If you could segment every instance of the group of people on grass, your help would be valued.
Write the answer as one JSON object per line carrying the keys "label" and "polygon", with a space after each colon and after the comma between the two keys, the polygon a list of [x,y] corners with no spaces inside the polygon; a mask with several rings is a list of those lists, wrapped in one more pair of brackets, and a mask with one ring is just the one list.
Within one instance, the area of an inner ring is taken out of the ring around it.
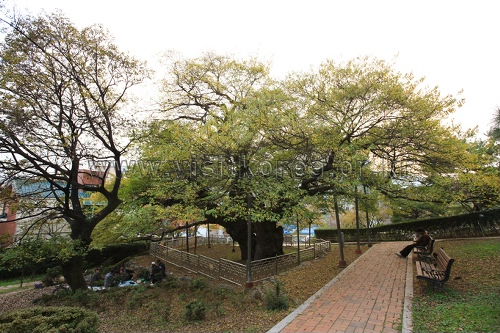
{"label": "group of people on grass", "polygon": [[[108,271],[103,278],[101,274],[101,267],[96,268],[90,279],[89,285],[92,287],[100,285],[104,280],[104,288],[112,287],[115,276],[116,278],[117,274],[124,280],[129,280],[132,276],[127,271],[123,265],[122,265],[119,270],[113,268]],[[157,263],[152,261],[150,270],[148,274],[147,280],[152,284],[162,280],[166,275],[166,268],[164,263],[160,260],[159,259]]]}

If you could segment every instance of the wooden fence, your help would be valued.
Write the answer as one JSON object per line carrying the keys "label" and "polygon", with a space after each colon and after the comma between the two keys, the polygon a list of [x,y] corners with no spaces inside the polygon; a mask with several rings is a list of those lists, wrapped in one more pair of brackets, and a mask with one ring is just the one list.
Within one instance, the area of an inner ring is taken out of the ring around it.
{"label": "wooden fence", "polygon": [[[151,255],[176,266],[184,268],[192,272],[206,276],[213,279],[221,279],[236,284],[241,285],[245,283],[247,278],[246,265],[221,258],[217,259],[210,258],[202,255],[192,254],[178,249],[171,246],[174,242],[166,242],[166,244],[152,243],[150,249]],[[251,275],[253,283],[276,275],[298,265],[304,261],[313,260],[321,254],[331,250],[331,243],[328,241],[322,241],[316,240],[310,247],[306,247],[300,251],[265,259],[252,261],[251,266]],[[178,246],[185,244],[175,244]]]}

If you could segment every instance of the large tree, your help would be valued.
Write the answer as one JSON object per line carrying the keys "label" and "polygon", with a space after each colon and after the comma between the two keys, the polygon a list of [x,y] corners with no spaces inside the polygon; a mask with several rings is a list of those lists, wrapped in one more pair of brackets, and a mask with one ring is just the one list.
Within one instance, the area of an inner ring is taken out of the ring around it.
{"label": "large tree", "polygon": [[[141,205],[141,211],[158,214],[157,225],[161,227],[164,220],[168,219],[170,229],[187,224],[200,223],[214,223],[224,226],[234,240],[241,244],[247,244],[247,222],[249,213],[253,222],[253,232],[256,236],[252,256],[258,258],[283,254],[280,244],[273,241],[266,241],[266,237],[282,237],[282,230],[275,225],[282,218],[289,207],[283,198],[292,193],[291,186],[286,186],[284,181],[262,174],[274,171],[274,167],[268,168],[268,163],[272,162],[272,148],[261,132],[263,119],[260,114],[280,103],[272,98],[280,99],[279,92],[268,90],[269,70],[267,66],[253,59],[239,62],[228,57],[208,54],[198,59],[172,61],[170,70],[171,76],[165,82],[164,111],[165,121],[157,121],[150,125],[149,139],[142,143],[142,159],[139,177],[128,184],[138,190],[131,201],[134,206]],[[247,257],[246,247],[241,245],[242,259]],[[148,174],[147,161],[155,167]],[[129,210],[137,214],[135,207]]]}
{"label": "large tree", "polygon": [[466,152],[460,162],[460,167],[454,174],[441,177],[436,183],[442,186],[447,195],[450,196],[452,201],[460,204],[460,206],[469,211],[478,211],[491,208],[496,207],[500,204],[500,176],[499,163],[500,159],[499,150],[500,145],[495,141],[494,137],[490,137],[486,140],[476,140],[469,142],[463,142],[466,146]]}
{"label": "large tree", "polygon": [[[278,224],[294,220],[305,197],[328,194],[353,196],[355,185],[362,183],[378,188],[384,194],[399,197],[407,195],[403,190],[411,183],[424,180],[434,172],[450,172],[456,166],[460,152],[452,128],[447,128],[440,122],[460,104],[451,96],[442,97],[437,89],[422,88],[422,80],[415,80],[412,76],[396,72],[390,65],[375,59],[357,59],[341,64],[327,61],[315,72],[294,74],[281,81],[271,80],[267,66],[255,60],[239,61],[226,56],[207,54],[199,58],[170,61],[169,74],[164,83],[163,107],[165,120],[156,122],[150,129],[151,139],[142,146],[144,161],[162,161],[153,176],[144,177],[135,183],[142,186],[133,199],[136,204],[140,199],[152,206],[161,206],[170,211],[172,207],[178,207],[170,219],[185,208],[193,213],[190,220],[224,225],[233,238],[242,244],[246,244],[246,221],[250,213],[255,239],[253,253],[256,259],[281,254],[279,242],[283,234]],[[366,166],[368,158],[373,162]]]}
{"label": "large tree", "polygon": [[[36,184],[36,190],[16,194],[19,201],[28,202],[35,194],[38,201],[30,214],[26,213],[21,216],[33,224],[51,220],[62,219],[70,226],[71,250],[75,255],[61,262],[64,277],[72,289],[86,288],[82,268],[83,253],[91,242],[91,234],[96,225],[120,205],[121,201],[117,193],[122,179],[122,171],[111,163],[99,173],[82,171],[82,165],[86,170],[89,165],[97,164],[104,165],[104,161],[119,161],[129,145],[129,140],[124,140],[125,131],[131,120],[122,110],[129,90],[143,81],[149,75],[144,64],[117,49],[108,33],[101,26],[93,26],[79,30],[67,19],[59,13],[34,17],[30,16],[2,19],[6,33],[0,48],[0,166],[2,184],[17,182]],[[83,207],[80,196],[82,192],[90,193],[99,192],[103,199],[101,207],[91,212]],[[114,172],[111,183],[105,184],[112,169]],[[92,178],[92,183],[86,182],[81,178]],[[40,194],[47,200],[40,200]]]}

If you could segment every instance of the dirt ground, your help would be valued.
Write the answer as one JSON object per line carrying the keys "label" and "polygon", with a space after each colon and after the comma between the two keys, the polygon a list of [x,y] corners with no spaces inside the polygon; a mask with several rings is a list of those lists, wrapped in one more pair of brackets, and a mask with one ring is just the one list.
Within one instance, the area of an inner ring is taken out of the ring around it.
{"label": "dirt ground", "polygon": [[[127,293],[113,292],[95,295],[100,298],[89,309],[96,311],[100,318],[99,332],[151,332],[155,331],[214,332],[266,331],[342,271],[339,267],[339,249],[332,245],[332,250],[323,257],[306,262],[279,275],[279,279],[289,300],[290,309],[282,311],[267,311],[262,301],[249,299],[244,287],[226,282],[204,278],[204,280],[215,288],[208,288],[206,295],[199,294],[203,291],[195,291],[192,296],[189,289],[175,289],[171,290],[153,287],[148,288],[144,295],[147,299],[140,298],[142,306],[131,309],[131,305],[139,303],[132,289]],[[0,312],[33,306],[33,300],[41,298],[43,294],[51,293],[53,288],[36,289],[30,287],[21,291],[0,294]],[[206,320],[186,324],[182,319],[182,315],[191,297],[196,297],[210,305],[211,311]],[[214,247],[197,248],[197,253],[216,258],[236,255],[228,246]],[[194,280],[201,277],[182,268],[167,263],[166,268],[167,273],[182,280]],[[136,271],[142,268],[147,268],[157,259],[150,255],[142,255],[132,259],[124,266],[134,267]],[[352,263],[359,255],[355,254],[355,248],[347,246],[344,252],[347,263]],[[270,281],[256,282],[253,288],[265,292],[271,285]],[[60,305],[56,299],[44,304],[49,305]],[[120,303],[113,303],[113,298],[120,294]],[[231,290],[231,294],[224,294],[225,290]],[[163,304],[159,308],[153,304]],[[221,298],[220,292],[227,296]],[[168,310],[168,314],[161,312]],[[364,247],[363,252],[369,249]]]}

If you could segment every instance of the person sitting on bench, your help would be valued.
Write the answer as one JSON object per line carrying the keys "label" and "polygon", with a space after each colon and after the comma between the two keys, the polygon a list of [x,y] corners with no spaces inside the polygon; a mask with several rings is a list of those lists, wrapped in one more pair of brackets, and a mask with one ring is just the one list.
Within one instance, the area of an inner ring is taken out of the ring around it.
{"label": "person sitting on bench", "polygon": [[421,235],[414,241],[414,243],[409,245],[404,248],[399,252],[396,252],[396,256],[397,255],[401,257],[406,258],[415,247],[424,247],[428,245],[430,243],[431,239],[430,235],[428,233],[426,229],[420,228],[416,229],[417,235]]}

